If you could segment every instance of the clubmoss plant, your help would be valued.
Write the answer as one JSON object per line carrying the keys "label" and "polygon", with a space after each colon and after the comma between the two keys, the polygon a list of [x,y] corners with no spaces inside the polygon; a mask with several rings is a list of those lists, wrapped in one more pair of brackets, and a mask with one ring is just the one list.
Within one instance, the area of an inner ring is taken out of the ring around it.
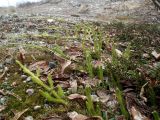
{"label": "clubmoss plant", "polygon": [[101,112],[100,109],[99,105],[98,104],[94,104],[92,100],[91,94],[91,90],[89,86],[86,86],[85,91],[85,93],[87,97],[86,105],[88,114],[91,116],[99,116]]}
{"label": "clubmoss plant", "polygon": [[123,53],[123,58],[127,60],[129,60],[131,56],[131,44],[129,44]]}
{"label": "clubmoss plant", "polygon": [[160,80],[160,71],[159,73],[160,69],[160,62],[157,62],[155,66],[156,67],[154,67],[148,71],[149,76],[157,80]]}
{"label": "clubmoss plant", "polygon": [[54,51],[52,52],[56,52],[55,53],[59,55],[57,56],[60,56],[66,59],[68,59],[70,58],[66,56],[68,55],[65,55],[61,48],[59,47],[61,46],[55,45],[52,50]]}
{"label": "clubmoss plant", "polygon": [[111,63],[113,67],[117,67],[119,63],[118,56],[116,52],[116,49],[114,45],[113,46],[111,53],[112,51],[111,55],[112,53],[112,63]]}
{"label": "clubmoss plant", "polygon": [[61,87],[59,85],[57,88],[57,92],[54,88],[53,83],[50,73],[48,76],[48,84],[50,85],[48,85],[43,82],[42,81],[38,76],[39,76],[39,74],[37,71],[37,75],[36,75],[23,65],[18,61],[16,59],[16,63],[22,68],[24,72],[30,76],[31,76],[33,82],[34,82],[40,86],[43,87],[44,90],[40,90],[40,94],[48,100],[48,101],[61,104],[66,105],[67,105],[67,102],[64,98],[64,93]]}
{"label": "clubmoss plant", "polygon": [[102,66],[98,66],[98,75],[100,80],[103,80],[104,76],[103,78],[103,70]]}
{"label": "clubmoss plant", "polygon": [[94,47],[94,51],[97,58],[100,58],[101,57],[102,45],[102,32],[101,34],[100,29],[99,31],[97,27],[97,30],[94,30],[94,27],[92,30],[93,37]]}
{"label": "clubmoss plant", "polygon": [[153,111],[152,114],[153,114],[154,120],[160,120],[160,117],[157,111]]}
{"label": "clubmoss plant", "polygon": [[122,95],[121,90],[120,92],[119,88],[116,88],[116,96],[118,101],[120,105],[120,109],[123,115],[125,116],[126,120],[130,119],[129,118],[129,115],[127,110],[126,110],[124,101]]}
{"label": "clubmoss plant", "polygon": [[156,98],[156,94],[153,87],[151,86],[149,86],[148,90],[148,94],[149,98],[148,96],[150,102],[151,102],[152,107],[153,107],[155,110],[157,106],[158,108]]}
{"label": "clubmoss plant", "polygon": [[87,50],[85,53],[86,62],[86,66],[87,72],[88,72],[90,77],[93,78],[94,75],[93,72],[92,57],[90,51]]}

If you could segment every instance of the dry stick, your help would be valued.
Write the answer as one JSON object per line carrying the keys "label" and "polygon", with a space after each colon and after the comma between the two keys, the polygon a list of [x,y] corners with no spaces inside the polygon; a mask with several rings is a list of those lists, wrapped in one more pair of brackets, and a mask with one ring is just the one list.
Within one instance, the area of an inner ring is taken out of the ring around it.
{"label": "dry stick", "polygon": [[144,100],[144,102],[147,102],[147,98],[145,97],[144,96],[144,87],[150,82],[148,82],[144,84],[141,89],[140,94],[140,98]]}
{"label": "dry stick", "polygon": [[22,99],[22,98],[14,93],[10,92],[11,91],[6,91],[0,90],[0,94],[4,95],[4,96],[8,95],[13,96],[19,100],[20,102]]}
{"label": "dry stick", "polygon": [[0,79],[3,78],[3,77],[5,74],[7,70],[8,69],[4,69],[3,73],[0,75]]}

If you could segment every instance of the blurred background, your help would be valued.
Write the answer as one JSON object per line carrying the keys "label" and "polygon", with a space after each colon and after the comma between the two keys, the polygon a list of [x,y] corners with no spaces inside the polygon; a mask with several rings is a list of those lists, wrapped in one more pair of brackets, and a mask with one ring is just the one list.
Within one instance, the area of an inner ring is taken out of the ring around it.
{"label": "blurred background", "polygon": [[118,21],[131,22],[139,21],[137,22],[146,21],[155,22],[160,21],[160,12],[158,12],[157,8],[160,8],[160,5],[159,0],[0,0],[0,15],[14,14],[23,15],[29,14],[49,16],[60,17],[67,19],[76,20],[82,20],[105,21],[109,22],[114,20]]}
{"label": "blurred background", "polygon": [[15,6],[20,3],[29,2],[36,2],[41,0],[0,0],[0,7],[14,6]]}

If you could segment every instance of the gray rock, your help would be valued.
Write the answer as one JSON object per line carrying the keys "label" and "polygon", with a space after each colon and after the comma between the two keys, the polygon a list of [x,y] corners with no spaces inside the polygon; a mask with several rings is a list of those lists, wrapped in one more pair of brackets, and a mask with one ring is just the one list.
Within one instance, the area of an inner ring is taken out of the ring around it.
{"label": "gray rock", "polygon": [[27,89],[26,92],[28,95],[32,95],[34,93],[34,89]]}
{"label": "gray rock", "polygon": [[7,99],[6,97],[2,97],[1,99],[0,97],[0,104],[4,105],[6,103]]}
{"label": "gray rock", "polygon": [[28,116],[23,119],[25,120],[33,120],[33,117],[32,116]]}
{"label": "gray rock", "polygon": [[49,62],[49,68],[52,69],[56,67],[56,63],[54,62]]}

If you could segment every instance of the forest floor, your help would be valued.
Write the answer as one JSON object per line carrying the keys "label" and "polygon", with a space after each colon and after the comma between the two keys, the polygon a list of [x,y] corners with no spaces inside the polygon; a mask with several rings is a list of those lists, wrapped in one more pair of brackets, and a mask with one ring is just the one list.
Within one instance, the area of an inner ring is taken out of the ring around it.
{"label": "forest floor", "polygon": [[82,20],[66,20],[66,17],[52,17],[52,15],[37,15],[31,14],[25,15],[14,14],[10,15],[2,15],[0,18],[0,88],[0,120],[33,120],[102,120],[124,120],[128,119],[139,120],[159,120],[155,118],[156,114],[160,114],[160,72],[160,24],[156,21],[138,21],[126,24],[116,21],[108,23],[109,22]]}

